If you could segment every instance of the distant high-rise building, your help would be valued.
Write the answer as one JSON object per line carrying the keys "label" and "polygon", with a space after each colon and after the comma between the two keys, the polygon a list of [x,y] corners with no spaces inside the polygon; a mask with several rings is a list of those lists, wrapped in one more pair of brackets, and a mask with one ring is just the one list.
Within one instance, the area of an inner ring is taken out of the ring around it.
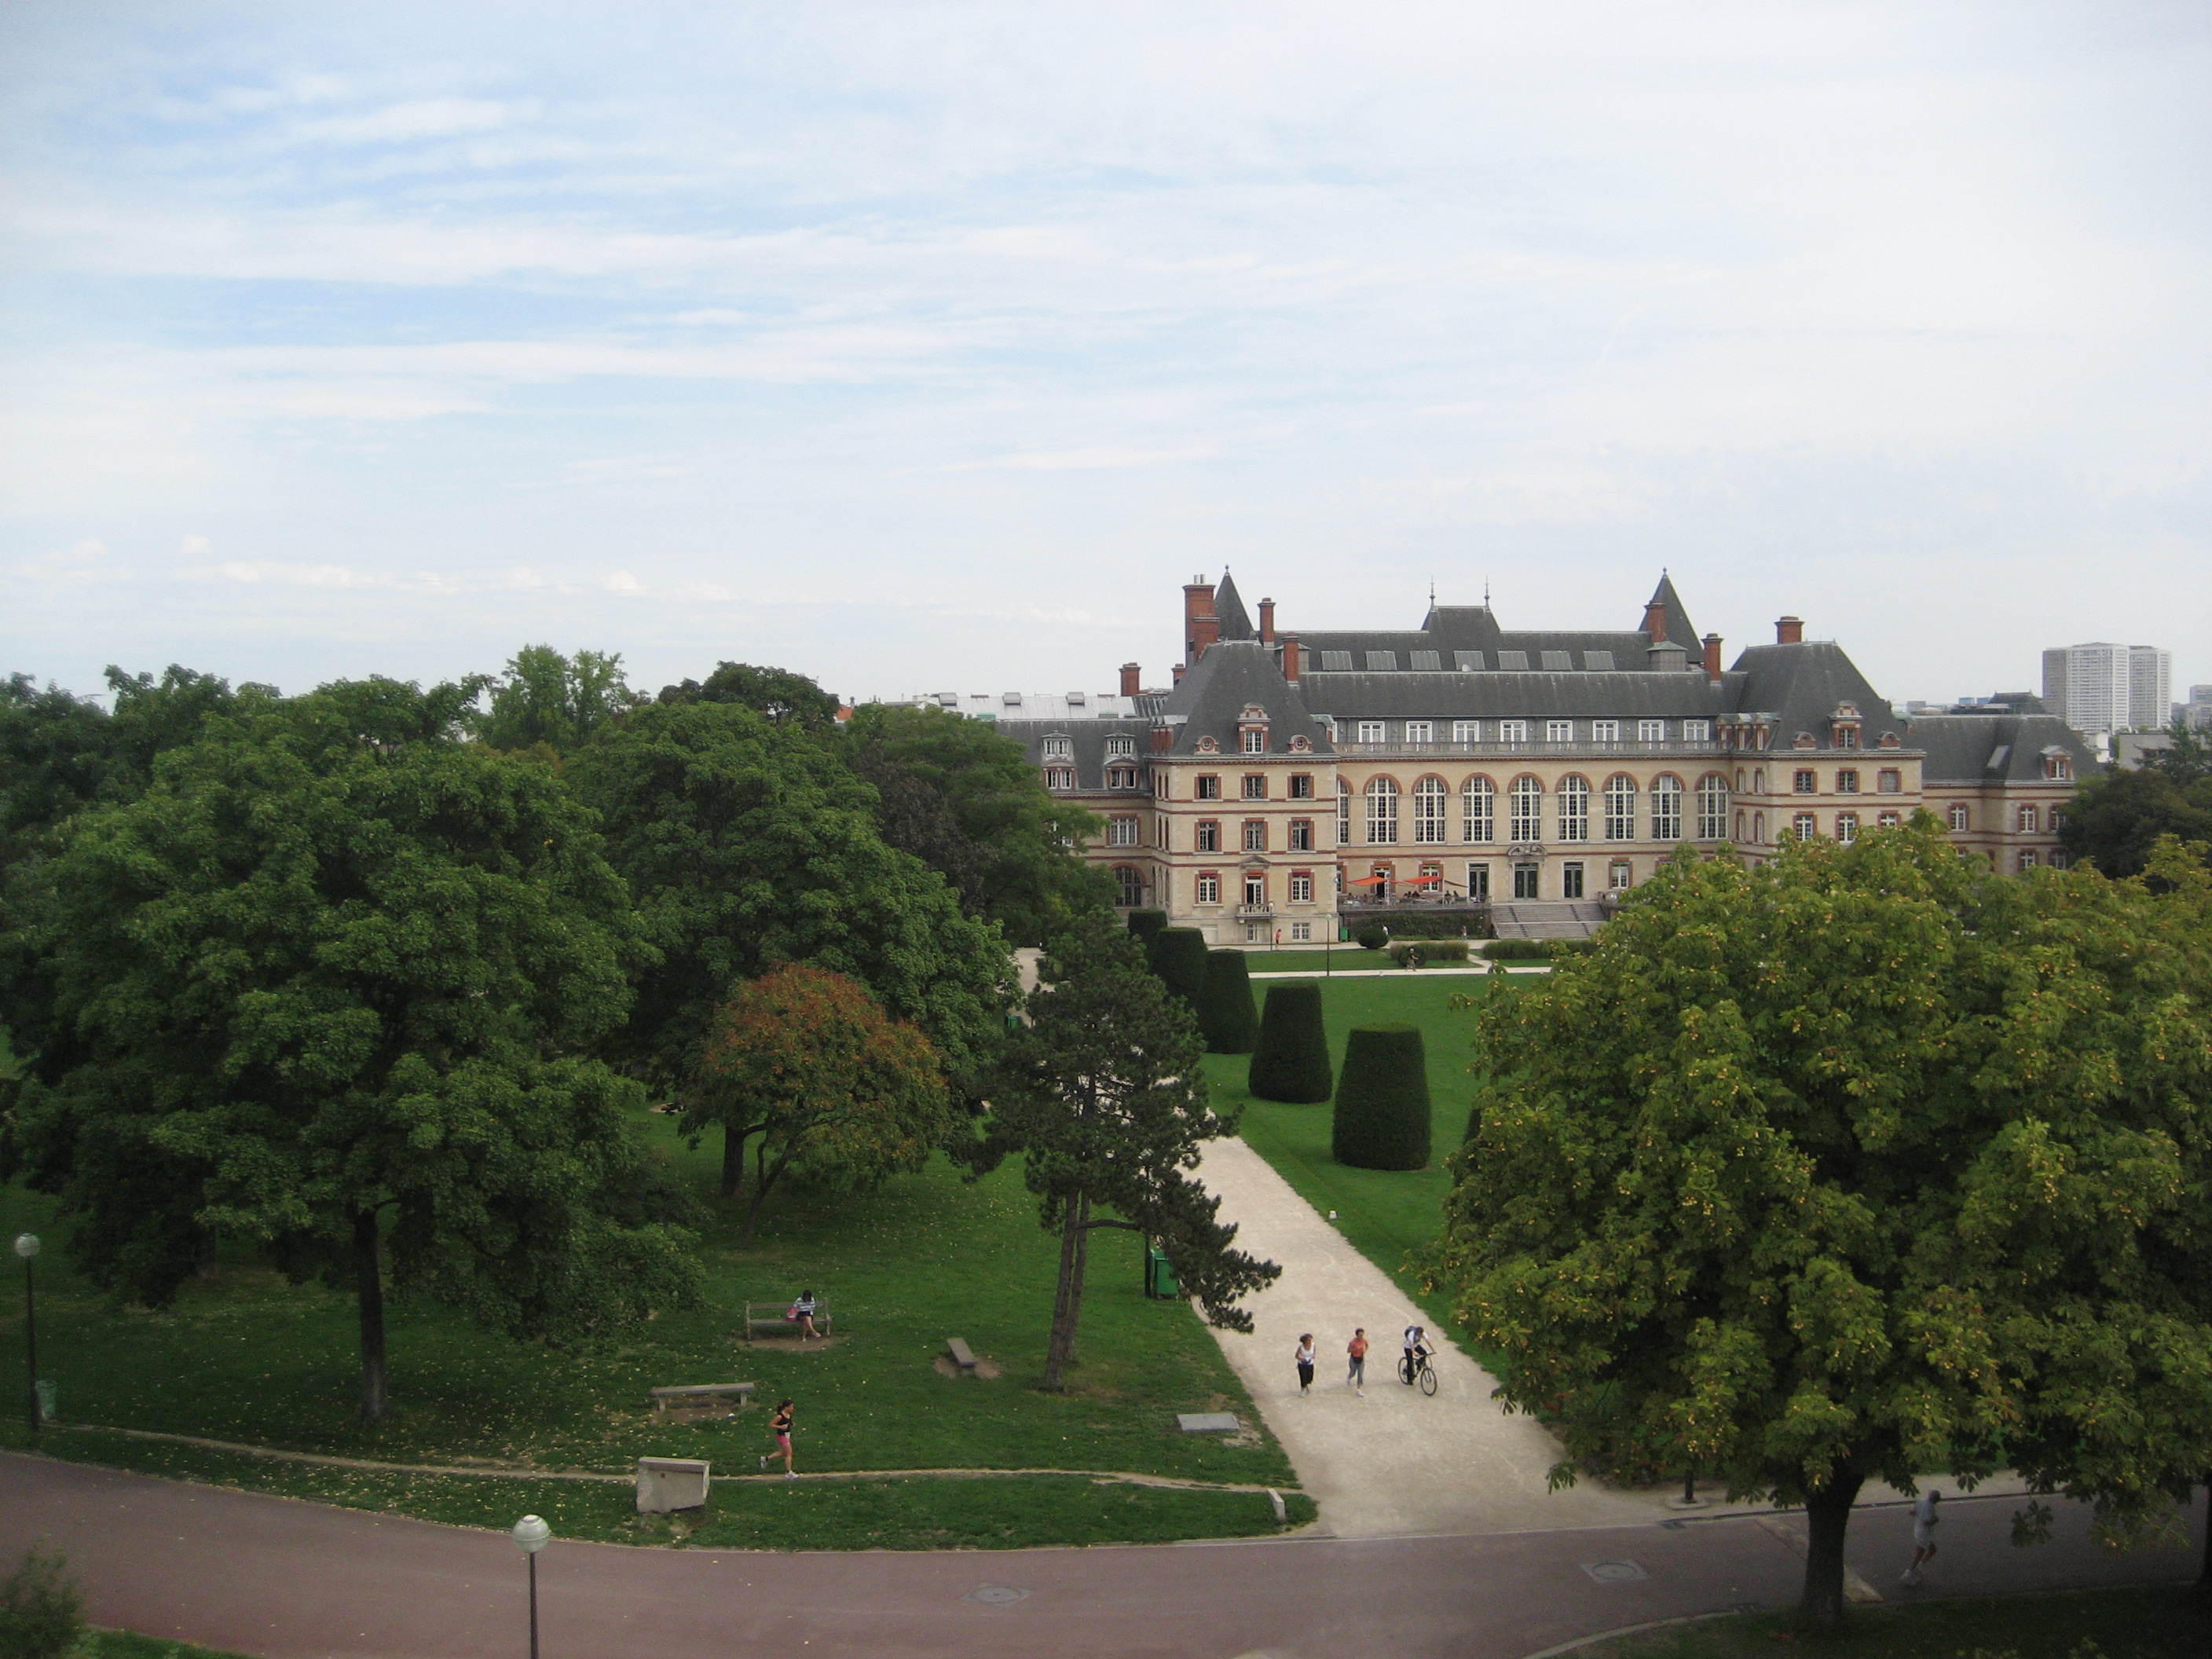
{"label": "distant high-rise building", "polygon": [[2171,689],[2171,653],[2150,647],[2130,647],[2108,642],[2089,642],[2043,652],[2044,703],[2049,711],[2061,714],[2075,730],[2086,733],[2108,733],[2118,730],[2160,728],[2167,723]]}
{"label": "distant high-rise building", "polygon": [[2186,703],[2175,705],[2176,718],[2192,727],[2212,729],[2212,684],[2199,684],[2190,687],[2190,698]]}

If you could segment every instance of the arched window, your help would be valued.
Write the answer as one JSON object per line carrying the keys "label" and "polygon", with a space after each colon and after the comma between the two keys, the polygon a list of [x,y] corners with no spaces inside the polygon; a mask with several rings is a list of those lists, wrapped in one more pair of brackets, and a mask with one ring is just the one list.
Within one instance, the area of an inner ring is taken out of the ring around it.
{"label": "arched window", "polygon": [[1605,839],[1611,841],[1626,841],[1635,839],[1638,787],[1634,778],[1624,774],[1617,774],[1607,780],[1603,790]]}
{"label": "arched window", "polygon": [[1683,785],[1678,776],[1664,773],[1654,781],[1651,792],[1651,834],[1655,840],[1672,843],[1683,839]]}
{"label": "arched window", "polygon": [[1352,792],[1348,781],[1340,778],[1338,790],[1337,842],[1339,846],[1350,844],[1352,838]]}
{"label": "arched window", "polygon": [[1487,776],[1478,775],[1468,779],[1462,789],[1462,841],[1468,842],[1491,842],[1495,837],[1495,785]]}
{"label": "arched window", "polygon": [[1371,844],[1393,844],[1399,839],[1398,811],[1400,791],[1395,781],[1389,777],[1376,777],[1367,787],[1367,842]]}
{"label": "arched window", "polygon": [[1441,778],[1431,775],[1419,780],[1413,792],[1413,839],[1416,843],[1443,843],[1446,839],[1448,787]]}
{"label": "arched window", "polygon": [[[1701,779],[1697,789],[1697,840],[1720,840],[1725,838],[1729,795],[1726,778],[1718,773],[1711,773]],[[1763,840],[1763,814],[1760,827],[1755,829],[1753,840]]]}
{"label": "arched window", "polygon": [[1510,841],[1516,843],[1536,843],[1542,840],[1540,812],[1543,791],[1540,781],[1533,776],[1524,775],[1515,780],[1509,790],[1509,834]]}
{"label": "arched window", "polygon": [[1587,780],[1577,775],[1571,775],[1559,781],[1557,811],[1559,840],[1566,842],[1588,840],[1589,834],[1590,787]]}
{"label": "arched window", "polygon": [[1140,908],[1144,902],[1144,879],[1140,871],[1132,866],[1123,866],[1115,867],[1114,874],[1118,888],[1118,903],[1124,908]]}

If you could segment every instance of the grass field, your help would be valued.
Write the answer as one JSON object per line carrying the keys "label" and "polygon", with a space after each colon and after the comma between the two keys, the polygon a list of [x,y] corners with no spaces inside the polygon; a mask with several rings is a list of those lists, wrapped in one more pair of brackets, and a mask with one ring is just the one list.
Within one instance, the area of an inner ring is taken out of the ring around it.
{"label": "grass field", "polygon": [[[615,1346],[580,1352],[507,1343],[434,1307],[395,1305],[390,1332],[393,1414],[383,1425],[360,1424],[352,1301],[319,1286],[295,1287],[237,1251],[165,1314],[116,1308],[69,1274],[58,1249],[40,1258],[40,1355],[64,1420],[400,1462],[467,1462],[620,1473],[641,1455],[707,1456],[723,1472],[748,1472],[767,1444],[763,1409],[688,1426],[654,1418],[647,1390],[654,1385],[746,1380],[798,1401],[799,1467],[811,1470],[966,1468],[1097,1469],[1290,1486],[1288,1461],[1265,1434],[1237,1444],[1176,1431],[1176,1411],[1229,1409],[1258,1420],[1214,1341],[1184,1305],[1142,1297],[1139,1242],[1118,1232],[1094,1241],[1080,1364],[1065,1393],[1039,1389],[1056,1253],[1014,1168],[970,1188],[943,1163],[863,1199],[832,1200],[795,1192],[772,1199],[757,1248],[739,1252],[728,1223],[705,1240],[708,1305],[696,1313],[667,1313]],[[1142,1494],[1077,1482],[1041,1486],[1014,1506],[1014,1544],[1178,1537],[1256,1529],[1229,1523],[1218,1494]],[[871,1501],[804,1481],[773,1500],[793,1542],[883,1547],[932,1541],[972,1489],[939,1502]],[[749,1348],[733,1338],[744,1302],[783,1299],[812,1288],[836,1310],[838,1341],[805,1352],[781,1339]],[[110,1437],[51,1434],[53,1454],[153,1469],[174,1465],[178,1452]],[[198,1472],[225,1482],[323,1497],[324,1474],[240,1458]],[[0,1237],[28,1228],[59,1240],[50,1202],[16,1186],[0,1190]],[[994,1381],[948,1379],[932,1363],[953,1334],[1003,1370]],[[21,1297],[0,1293],[0,1376],[21,1375]],[[710,1180],[718,1149],[684,1150],[667,1119],[651,1118],[648,1131],[700,1182]],[[416,1488],[367,1493],[374,1505],[422,1513]],[[25,1425],[13,1413],[0,1418],[0,1443],[22,1444]],[[514,1482],[497,1482],[500,1509],[514,1509]]]}
{"label": "grass field", "polygon": [[1577,1659],[1765,1659],[1779,1652],[1849,1659],[2198,1659],[2212,1649],[2212,1603],[2191,1588],[2174,1586],[1988,1599],[1941,1601],[1905,1607],[1854,1611],[1849,1628],[1835,1638],[1814,1638],[1797,1632],[1787,1613],[1742,1615],[1666,1628],[1577,1650]]}
{"label": "grass field", "polygon": [[[1322,1213],[1337,1211],[1337,1224],[1352,1244],[1392,1278],[1439,1328],[1457,1332],[1443,1297],[1421,1296],[1403,1264],[1407,1253],[1436,1236],[1449,1180],[1441,1160],[1463,1139],[1472,1098],[1471,1062],[1476,1013],[1448,1006],[1455,994],[1482,999],[1510,981],[1476,977],[1436,977],[1409,972],[1401,977],[1323,981],[1323,1010],[1333,1061],[1340,1068],[1347,1032],[1356,1025],[1407,1021],[1422,1027],[1431,1099],[1433,1155],[1429,1168],[1412,1172],[1372,1171],[1340,1165],[1331,1157],[1331,1104],[1291,1105],[1254,1099],[1246,1087],[1248,1056],[1209,1055],[1206,1065],[1218,1104],[1243,1108],[1242,1137]],[[1255,987],[1255,998],[1264,1003],[1265,985]]]}

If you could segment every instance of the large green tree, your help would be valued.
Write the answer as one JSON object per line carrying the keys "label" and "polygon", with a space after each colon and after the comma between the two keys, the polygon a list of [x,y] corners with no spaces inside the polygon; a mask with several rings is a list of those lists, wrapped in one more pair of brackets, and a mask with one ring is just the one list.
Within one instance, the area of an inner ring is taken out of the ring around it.
{"label": "large green tree", "polygon": [[1215,1325],[1249,1331],[1252,1322],[1237,1299],[1274,1280],[1281,1269],[1232,1248],[1237,1229],[1215,1219],[1219,1202],[1192,1176],[1203,1141],[1235,1133],[1235,1119],[1211,1109],[1203,1069],[1204,1049],[1192,1012],[1146,968],[1141,946],[1106,910],[1085,911],[1053,939],[1042,969],[1046,982],[1028,1000],[1029,1023],[1012,1042],[995,1078],[981,1138],[967,1153],[973,1168],[986,1171],[1011,1152],[1023,1154],[1024,1182],[1041,1198],[1041,1224],[1060,1235],[1060,1255],[1044,1383],[1057,1388],[1076,1356],[1090,1233],[1103,1227],[1137,1231],[1163,1246],[1181,1282]]}
{"label": "large green tree", "polygon": [[2114,769],[2084,781],[2069,806],[2061,836],[2073,861],[2090,860],[2106,875],[2125,877],[2142,874],[2162,836],[2198,844],[2199,857],[2212,867],[2212,763],[2203,733],[2177,722],[2172,732],[2172,747],[2147,755],[2141,769]]}
{"label": "large green tree", "polygon": [[1802,1607],[1816,1623],[1841,1619],[1844,1540],[1852,1502],[1870,1478],[1907,1489],[1931,1472],[1973,1480],[2012,1463],[2044,1487],[2098,1500],[2115,1522],[2150,1513],[2212,1462],[2212,1054],[2205,884],[2114,884],[2088,870],[2004,878],[1972,870],[1926,815],[1850,845],[1797,843],[1759,866],[1681,854],[1625,903],[1591,953],[1481,1016],[1488,1064],[1428,1279],[1449,1285],[1472,1334],[1507,1356],[1506,1402],[1550,1415],[1568,1450],[1559,1480],[1586,1466],[1644,1480],[1694,1468],[1735,1496],[1804,1504],[1811,1524]]}
{"label": "large green tree", "polygon": [[703,683],[690,679],[662,688],[658,701],[663,704],[720,703],[750,708],[775,725],[789,724],[821,728],[835,720],[838,711],[838,700],[809,677],[787,670],[724,660]]}
{"label": "large green tree", "polygon": [[616,867],[629,879],[658,959],[641,972],[638,999],[620,1050],[628,1062],[669,1089],[697,1070],[710,1013],[739,983],[784,962],[801,962],[858,978],[895,1018],[918,1024],[939,1049],[953,1077],[971,1085],[1002,1025],[1012,975],[1007,949],[994,927],[965,915],[942,879],[916,860],[886,845],[872,821],[873,795],[804,722],[776,723],[738,703],[675,702],[641,709],[572,757],[564,777],[599,816]]}
{"label": "large green tree", "polygon": [[983,722],[931,708],[867,703],[856,708],[843,736],[844,750],[855,770],[878,787],[879,824],[887,839],[928,861],[968,896],[971,910],[997,921],[1017,944],[1038,945],[1085,910],[1113,902],[1110,878],[1078,857],[1074,848],[1103,831],[1103,822],[1085,809],[1048,793],[1021,745]]}
{"label": "large green tree", "polygon": [[459,741],[469,689],[374,682],[332,686],[290,703],[257,692],[155,763],[152,785],[134,801],[81,812],[52,866],[53,912],[41,919],[67,1048],[38,1054],[8,1113],[7,1155],[64,1202],[73,1261],[99,1285],[155,1305],[172,1298],[213,1236],[258,1240],[296,1278],[320,1274],[357,1297],[365,1416],[386,1412],[384,1306],[386,1284],[452,1305],[514,1337],[580,1335],[690,1297],[696,1278],[681,1233],[640,1211],[644,1158],[632,1126],[641,1092],[590,1054],[623,1015],[638,940],[627,894],[584,813],[548,769]]}
{"label": "large green tree", "polygon": [[542,748],[563,756],[644,700],[628,685],[619,654],[580,650],[571,658],[544,644],[520,649],[501,675],[469,683],[488,693],[488,706],[475,721],[477,734],[488,745],[505,751]]}

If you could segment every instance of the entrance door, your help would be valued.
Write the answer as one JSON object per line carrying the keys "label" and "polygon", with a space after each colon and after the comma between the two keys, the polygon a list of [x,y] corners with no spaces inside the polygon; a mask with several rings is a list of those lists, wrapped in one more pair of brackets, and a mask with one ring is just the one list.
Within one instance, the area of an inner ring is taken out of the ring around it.
{"label": "entrance door", "polygon": [[1582,863],[1570,861],[1562,866],[1562,896],[1570,900],[1579,900],[1584,896],[1584,866]]}
{"label": "entrance door", "polygon": [[1516,865],[1513,871],[1513,895],[1516,899],[1536,899],[1539,896],[1539,883],[1540,866],[1534,865]]}

